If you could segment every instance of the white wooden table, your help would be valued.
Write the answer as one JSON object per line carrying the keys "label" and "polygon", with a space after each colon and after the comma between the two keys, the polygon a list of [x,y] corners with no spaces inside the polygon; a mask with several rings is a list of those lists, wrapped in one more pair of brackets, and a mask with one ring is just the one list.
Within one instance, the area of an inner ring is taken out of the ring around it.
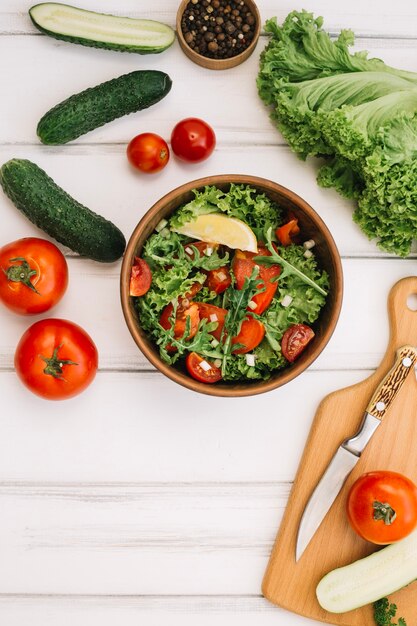
{"label": "white wooden table", "polygon": [[[156,626],[229,626],[306,625],[313,622],[271,606],[260,595],[261,579],[314,413],[321,398],[328,392],[362,379],[379,363],[387,341],[386,297],[394,281],[417,272],[415,256],[403,261],[381,253],[351,221],[352,205],[331,191],[316,187],[314,162],[300,163],[273,127],[254,87],[259,55],[267,40],[262,35],[255,53],[245,64],[223,73],[198,68],[182,54],[177,43],[165,54],[143,57],[97,50],[54,41],[35,32],[26,13],[32,0],[0,0],[0,163],[17,156],[34,160],[78,200],[118,223],[127,237],[146,210],[164,193],[184,182],[209,174],[248,173],[276,180],[303,196],[327,222],[343,257],[345,296],[340,322],[329,345],[310,370],[280,390],[248,399],[219,399],[195,395],[158,374],[138,352],[122,319],[118,290],[120,264],[104,265],[69,256],[70,286],[66,296],[52,314],[78,322],[94,337],[100,352],[100,371],[93,385],[80,397],[61,403],[44,402],[23,389],[13,371],[13,348],[32,320],[0,311],[0,623],[9,626],[109,626],[114,624]],[[40,146],[34,130],[44,111],[74,92],[138,68],[156,68],[168,72],[174,81],[170,95],[156,106],[99,129],[66,147]],[[412,0],[352,0],[343,3],[332,0],[258,0],[263,20],[277,14],[281,21],[292,8],[307,8],[325,16],[325,26],[333,33],[350,26],[357,34],[357,46],[395,66],[417,71],[417,4]],[[217,133],[218,147],[208,162],[192,166],[173,161],[156,177],[136,175],[128,166],[124,150],[129,139],[140,132],[154,131],[168,138],[175,122],[187,116],[199,116],[211,123]],[[177,6],[174,0],[81,0],[84,8],[157,19],[173,25]],[[39,232],[0,194],[0,244]]]}

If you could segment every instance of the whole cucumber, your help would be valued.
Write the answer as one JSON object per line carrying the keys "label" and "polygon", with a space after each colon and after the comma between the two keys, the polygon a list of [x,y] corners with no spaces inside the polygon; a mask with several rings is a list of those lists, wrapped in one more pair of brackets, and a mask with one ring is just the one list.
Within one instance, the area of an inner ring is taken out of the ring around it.
{"label": "whole cucumber", "polygon": [[81,255],[102,262],[113,262],[123,255],[126,243],[123,233],[111,222],[87,208],[75,200],[52,180],[45,171],[29,160],[19,159],[12,159],[4,164],[0,169],[0,183],[5,193],[12,201],[18,209],[24,213],[29,220],[59,242]]}
{"label": "whole cucumber", "polygon": [[37,125],[37,133],[42,143],[50,145],[57,145],[64,144],[119,117],[144,109],[156,103],[168,94],[172,85],[172,81],[166,73],[156,70],[139,70],[119,77],[83,91],[70,97],[54,107],[43,116]]}

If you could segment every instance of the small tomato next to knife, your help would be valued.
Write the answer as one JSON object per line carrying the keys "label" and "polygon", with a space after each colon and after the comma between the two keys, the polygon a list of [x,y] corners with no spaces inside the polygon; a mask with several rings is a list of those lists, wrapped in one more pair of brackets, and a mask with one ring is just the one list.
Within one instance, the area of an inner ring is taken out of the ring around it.
{"label": "small tomato next to knife", "polygon": [[389,471],[377,471],[363,474],[352,486],[348,495],[347,504],[347,515],[352,528],[364,539],[376,544],[383,545],[394,543],[409,535],[417,525],[417,487],[410,479],[398,473]]}

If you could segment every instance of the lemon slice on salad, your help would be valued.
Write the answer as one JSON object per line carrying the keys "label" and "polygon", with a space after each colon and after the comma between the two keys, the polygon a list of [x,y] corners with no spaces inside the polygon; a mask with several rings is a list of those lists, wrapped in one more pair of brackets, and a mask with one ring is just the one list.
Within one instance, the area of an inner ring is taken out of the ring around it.
{"label": "lemon slice on salad", "polygon": [[233,249],[239,249],[256,253],[258,249],[256,236],[249,226],[241,220],[216,213],[212,213],[198,216],[195,220],[186,223],[175,231],[181,234],[209,243],[221,244]]}

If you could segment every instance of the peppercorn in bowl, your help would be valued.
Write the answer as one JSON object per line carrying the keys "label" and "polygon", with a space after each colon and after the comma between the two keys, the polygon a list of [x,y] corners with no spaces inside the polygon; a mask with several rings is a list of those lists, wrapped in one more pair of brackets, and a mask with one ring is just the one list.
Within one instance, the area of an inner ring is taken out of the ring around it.
{"label": "peppercorn in bowl", "polygon": [[177,33],[180,46],[188,57],[197,64],[210,69],[228,69],[239,64],[248,58],[254,50],[259,37],[261,20],[258,10],[253,0],[183,0],[177,12]]}
{"label": "peppercorn in bowl", "polygon": [[[151,363],[172,380],[194,391],[211,395],[237,397],[257,394],[274,389],[292,380],[308,367],[325,347],[336,325],[342,302],[343,281],[340,258],[331,234],[321,219],[307,203],[291,191],[267,179],[244,175],[219,175],[193,181],[173,190],[156,203],[144,216],[132,234],[125,254],[121,272],[121,299],[125,320],[135,342]],[[278,227],[272,232],[271,224]]]}

